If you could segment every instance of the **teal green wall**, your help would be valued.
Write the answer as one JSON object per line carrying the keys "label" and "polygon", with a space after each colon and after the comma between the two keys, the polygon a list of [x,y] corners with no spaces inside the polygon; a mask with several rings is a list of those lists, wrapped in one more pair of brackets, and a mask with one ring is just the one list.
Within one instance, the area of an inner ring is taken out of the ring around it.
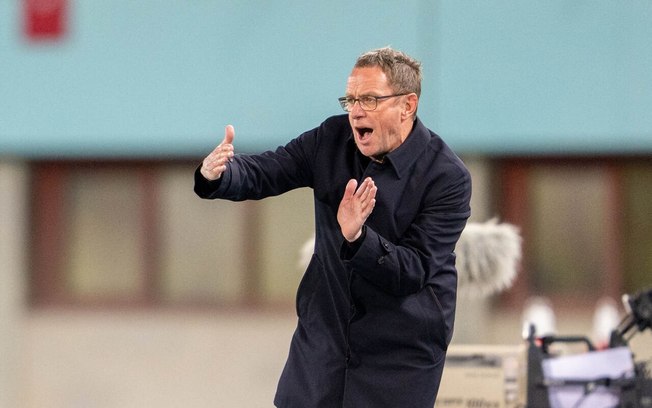
{"label": "teal green wall", "polygon": [[357,55],[371,48],[390,45],[413,55],[424,62],[425,78],[419,115],[461,153],[557,153],[652,152],[652,0],[606,1],[461,1],[457,0],[345,1],[312,2],[300,1],[122,0],[70,0],[70,24],[68,36],[58,43],[29,43],[22,34],[20,1],[0,0],[0,156],[175,156],[202,155],[222,139],[224,125],[231,123],[236,127],[236,145],[243,151],[256,151],[277,146],[321,122],[327,116],[341,113],[336,100],[344,91],[347,76]]}
{"label": "teal green wall", "polygon": [[573,152],[652,152],[652,1],[560,0],[533,1],[444,1],[440,9],[438,45],[441,62],[436,92],[438,128],[454,139],[458,149],[491,152],[509,151],[558,153]]}

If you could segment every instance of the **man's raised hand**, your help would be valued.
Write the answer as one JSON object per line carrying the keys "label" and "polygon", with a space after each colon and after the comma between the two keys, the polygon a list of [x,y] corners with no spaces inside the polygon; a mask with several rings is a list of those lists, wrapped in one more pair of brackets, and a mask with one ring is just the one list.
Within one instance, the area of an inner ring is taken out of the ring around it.
{"label": "man's raised hand", "polygon": [[337,219],[344,237],[347,241],[352,242],[359,238],[362,232],[362,227],[373,210],[376,201],[375,199],[377,188],[371,178],[367,177],[359,186],[355,179],[350,179],[346,186],[344,194],[339,207],[337,215]]}
{"label": "man's raised hand", "polygon": [[222,142],[203,160],[200,172],[204,178],[211,181],[219,179],[224,171],[226,170],[228,161],[230,161],[234,154],[233,140],[235,135],[234,127],[231,125],[227,125],[225,129],[225,136]]}

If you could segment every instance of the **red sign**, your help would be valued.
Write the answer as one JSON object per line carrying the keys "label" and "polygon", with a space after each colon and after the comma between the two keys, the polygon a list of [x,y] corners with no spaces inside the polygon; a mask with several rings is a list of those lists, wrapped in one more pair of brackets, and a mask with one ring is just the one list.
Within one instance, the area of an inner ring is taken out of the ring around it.
{"label": "red sign", "polygon": [[67,0],[23,0],[24,5],[25,27],[25,33],[28,38],[34,40],[48,40],[61,38],[66,33],[67,19]]}

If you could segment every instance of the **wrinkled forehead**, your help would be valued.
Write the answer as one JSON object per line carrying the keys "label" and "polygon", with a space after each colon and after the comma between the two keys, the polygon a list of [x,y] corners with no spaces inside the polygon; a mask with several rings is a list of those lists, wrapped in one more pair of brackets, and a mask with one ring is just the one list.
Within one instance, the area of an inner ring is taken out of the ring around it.
{"label": "wrinkled forehead", "polygon": [[358,96],[361,95],[383,95],[391,91],[386,74],[378,67],[365,67],[363,68],[354,68],[347,80],[346,95]]}

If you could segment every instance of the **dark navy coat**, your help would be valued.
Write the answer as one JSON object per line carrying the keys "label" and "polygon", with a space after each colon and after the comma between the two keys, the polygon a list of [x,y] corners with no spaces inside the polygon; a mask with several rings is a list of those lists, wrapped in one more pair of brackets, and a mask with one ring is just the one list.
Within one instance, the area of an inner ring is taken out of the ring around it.
{"label": "dark navy coat", "polygon": [[[298,324],[291,343],[288,359],[280,379],[274,405],[283,408],[376,408],[389,407],[432,408],[439,386],[446,350],[453,332],[457,281],[454,248],[470,214],[471,181],[468,171],[460,160],[439,137],[417,120],[408,138],[381,163],[370,161],[357,150],[346,114],[333,117],[276,150],[256,155],[237,155],[219,180],[209,182],[197,171],[195,175],[195,191],[201,197],[233,200],[260,199],[302,187],[311,187],[314,192],[316,236],[315,251],[298,289],[296,304]],[[353,247],[344,242],[336,216],[348,179],[371,176],[378,188],[375,208],[364,226],[364,237]]]}

